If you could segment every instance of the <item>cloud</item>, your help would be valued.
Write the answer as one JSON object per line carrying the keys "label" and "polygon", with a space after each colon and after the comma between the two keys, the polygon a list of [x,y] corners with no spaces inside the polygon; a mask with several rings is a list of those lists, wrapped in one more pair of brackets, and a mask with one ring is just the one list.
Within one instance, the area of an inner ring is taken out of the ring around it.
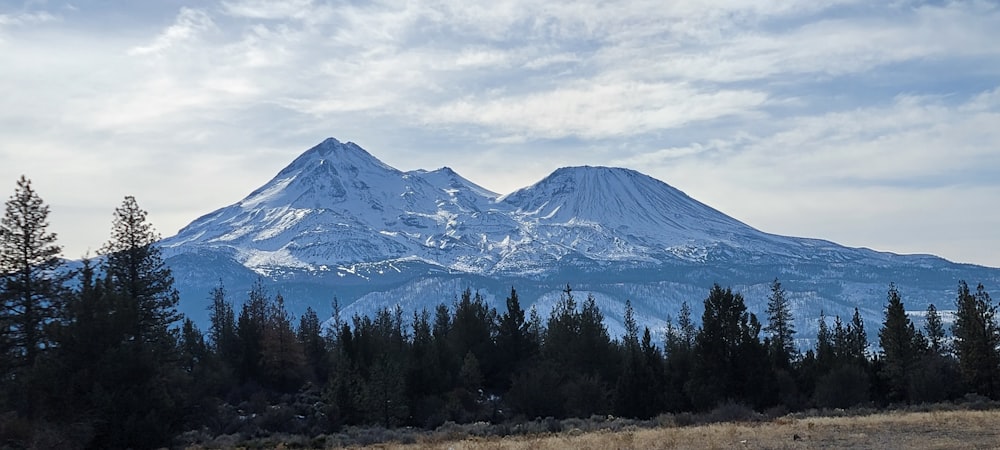
{"label": "cloud", "polygon": [[149,44],[135,47],[129,50],[129,54],[140,55],[159,54],[178,45],[189,43],[205,32],[215,29],[215,23],[207,13],[198,9],[182,8],[173,24],[168,27]]}
{"label": "cloud", "polygon": [[526,136],[532,139],[557,139],[571,136],[586,139],[601,139],[674,128],[695,121],[712,119],[735,114],[750,114],[768,99],[765,93],[749,91],[703,92],[684,84],[658,83],[603,82],[597,80],[586,83],[577,83],[545,92],[518,96],[500,96],[489,98],[468,97],[445,105],[426,114],[428,122],[454,123],[487,127],[504,137],[515,136]]}
{"label": "cloud", "polygon": [[288,19],[295,19],[299,20],[315,16],[314,2],[310,0],[287,0],[279,2],[264,0],[245,0],[241,1],[224,1],[220,4],[225,14],[232,16],[251,19],[279,20]]}

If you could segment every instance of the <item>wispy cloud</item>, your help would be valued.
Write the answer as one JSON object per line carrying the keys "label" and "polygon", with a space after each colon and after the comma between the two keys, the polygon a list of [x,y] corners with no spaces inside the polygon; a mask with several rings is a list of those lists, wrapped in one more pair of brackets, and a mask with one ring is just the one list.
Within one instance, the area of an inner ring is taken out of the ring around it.
{"label": "wispy cloud", "polygon": [[206,12],[195,9],[182,8],[174,23],[162,32],[149,44],[135,47],[130,50],[130,54],[140,55],[157,54],[182,44],[191,43],[201,34],[215,28],[214,22]]}

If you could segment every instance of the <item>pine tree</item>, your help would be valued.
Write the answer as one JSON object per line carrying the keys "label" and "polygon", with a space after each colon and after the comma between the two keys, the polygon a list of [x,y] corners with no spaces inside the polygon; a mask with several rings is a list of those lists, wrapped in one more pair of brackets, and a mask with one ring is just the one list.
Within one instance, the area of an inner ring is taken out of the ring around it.
{"label": "pine tree", "polygon": [[[680,329],[674,326],[672,318],[668,316],[665,333],[664,350],[665,355],[664,368],[665,375],[664,388],[664,400],[666,409],[672,412],[690,411],[693,407],[685,390],[685,386],[689,380],[693,357],[693,348],[681,335]],[[682,314],[686,309],[686,301],[682,306]]]}
{"label": "pine tree", "polygon": [[711,408],[726,400],[750,399],[751,390],[761,388],[755,383],[760,381],[751,375],[747,358],[760,353],[762,349],[758,337],[760,326],[755,316],[747,312],[742,295],[715,284],[706,299],[701,331],[696,336],[694,366],[687,387],[693,403],[701,409]]}
{"label": "pine tree", "polygon": [[930,303],[927,308],[925,318],[925,324],[924,328],[930,349],[933,354],[943,356],[947,353],[947,349],[945,341],[945,329],[941,317],[933,303]]}
{"label": "pine tree", "polygon": [[180,317],[176,310],[179,297],[173,286],[173,277],[161,258],[159,248],[155,246],[158,236],[146,219],[147,213],[139,208],[134,198],[129,195],[115,212],[110,240],[102,248],[106,287],[103,292],[111,306],[112,328],[121,339],[108,348],[104,357],[113,367],[104,368],[107,374],[100,382],[107,396],[95,399],[96,409],[101,411],[101,428],[94,443],[95,447],[138,447],[161,446],[179,428],[184,406],[183,384],[180,375],[177,330],[173,327]]}
{"label": "pine tree", "polygon": [[576,356],[576,348],[579,343],[578,339],[580,332],[580,315],[571,287],[567,285],[562,295],[550,312],[546,327],[544,350],[545,358],[558,364],[572,364]]}
{"label": "pine tree", "polygon": [[583,374],[593,374],[599,377],[601,381],[611,384],[618,375],[620,363],[616,349],[605,324],[603,315],[596,303],[596,298],[589,293],[580,310],[579,342],[577,349],[577,366]]}
{"label": "pine tree", "polygon": [[695,339],[697,335],[697,330],[691,317],[691,308],[685,300],[681,305],[676,327],[674,327],[672,319],[668,316],[664,347],[665,353],[665,407],[672,412],[690,411],[694,406],[687,392],[695,357],[694,352]]}
{"label": "pine tree", "polygon": [[697,334],[697,329],[692,319],[692,314],[690,306],[686,300],[681,305],[680,313],[678,317],[678,330],[684,346],[689,349],[692,349],[695,343],[695,339]]}
{"label": "pine tree", "polygon": [[834,350],[834,344],[833,337],[826,319],[825,312],[821,310],[817,324],[818,328],[815,347],[815,353],[818,369],[823,372],[830,370],[834,365],[836,358]]}
{"label": "pine tree", "polygon": [[645,329],[641,344],[638,335],[638,329],[630,299],[625,304],[624,320],[625,334],[623,340],[623,358],[622,371],[615,384],[614,400],[615,414],[620,416],[646,419],[656,414],[660,407],[661,371],[655,370],[653,366],[661,364],[658,351],[652,344],[649,329]]}
{"label": "pine tree", "polygon": [[262,279],[258,278],[251,287],[247,295],[247,299],[243,304],[237,322],[236,334],[239,345],[239,363],[236,370],[239,379],[243,381],[261,381],[263,376],[261,367],[262,345],[266,328],[270,300]]}
{"label": "pine tree", "polygon": [[173,286],[173,277],[170,270],[163,262],[159,248],[154,245],[160,238],[147,219],[147,212],[139,207],[134,197],[126,196],[121,206],[115,209],[110,240],[102,247],[105,273],[110,276],[117,289],[127,301],[123,306],[131,316],[129,320],[132,326],[131,337],[140,347],[149,344],[160,352],[167,352],[176,346],[176,338],[170,331],[171,326],[181,318],[176,309],[180,296]]}
{"label": "pine tree", "polygon": [[212,348],[219,359],[232,368],[237,367],[239,360],[239,343],[236,331],[236,322],[232,303],[227,300],[225,289],[220,279],[220,284],[212,290],[210,297],[209,314],[210,321],[209,338]]}
{"label": "pine tree", "polygon": [[440,425],[445,419],[443,412],[444,402],[442,395],[451,387],[446,385],[442,382],[447,379],[435,346],[430,319],[430,313],[427,309],[423,309],[419,312],[414,312],[412,327],[413,331],[410,349],[408,353],[406,373],[406,384],[413,424],[418,426],[435,427]]}
{"label": "pine tree", "polygon": [[867,350],[869,345],[867,335],[864,326],[864,322],[858,308],[855,307],[852,317],[851,323],[848,329],[848,353],[855,361],[859,361],[863,366],[867,361]]}
{"label": "pine tree", "polygon": [[996,320],[996,308],[982,284],[978,285],[976,293],[972,294],[964,281],[960,281],[956,303],[956,319],[952,329],[955,350],[963,377],[971,389],[980,394],[995,398],[997,394],[997,369],[1000,364],[1000,356],[997,351],[1000,346],[1000,333]]}
{"label": "pine tree", "polygon": [[771,293],[768,299],[767,310],[768,324],[765,330],[770,336],[771,351],[775,362],[778,367],[785,369],[789,368],[793,359],[797,356],[797,350],[794,341],[795,327],[790,307],[790,303],[786,297],[786,293],[776,277],[771,286]]}
{"label": "pine tree", "polygon": [[540,315],[535,305],[532,305],[528,313],[527,330],[527,334],[534,347],[535,352],[539,352],[544,344],[547,331],[543,323]]}
{"label": "pine tree", "polygon": [[261,344],[261,367],[266,381],[273,387],[279,390],[290,392],[299,388],[307,375],[305,355],[292,326],[292,320],[284,306],[284,299],[279,293],[268,306],[264,331]]}
{"label": "pine tree", "polygon": [[526,321],[525,312],[521,306],[515,289],[511,287],[511,292],[506,301],[507,311],[500,316],[496,338],[496,346],[499,354],[498,363],[500,369],[498,373],[504,391],[508,388],[512,374],[537,352],[537,346],[529,332],[530,324]]}
{"label": "pine tree", "polygon": [[453,348],[449,337],[452,330],[452,319],[451,314],[447,306],[442,303],[435,308],[432,336],[432,340],[434,348],[434,354],[439,358],[438,365],[443,371],[440,381],[443,387],[441,393],[455,385],[455,375],[461,362]]}
{"label": "pine tree", "polygon": [[298,342],[304,353],[307,364],[311,370],[311,374],[315,380],[326,380],[328,376],[327,361],[327,352],[326,345],[322,336],[321,325],[317,314],[311,307],[307,307],[306,312],[301,316],[297,332]]}
{"label": "pine tree", "polygon": [[887,295],[888,302],[882,327],[879,331],[879,343],[882,349],[882,375],[887,381],[889,390],[888,395],[889,400],[895,402],[908,400],[907,391],[909,384],[908,376],[921,355],[918,346],[918,335],[913,324],[907,315],[900,295],[895,285],[890,283]]}
{"label": "pine tree", "polygon": [[634,351],[638,351],[639,345],[638,326],[634,314],[634,309],[632,306],[630,299],[627,299],[625,305],[623,317],[623,323],[625,332],[624,337],[624,346],[626,351],[630,350]]}
{"label": "pine tree", "polygon": [[33,189],[29,180],[23,176],[18,180],[15,192],[5,204],[5,213],[0,222],[0,320],[0,348],[3,352],[3,361],[9,361],[8,367],[0,367],[0,371],[24,370],[33,366],[40,353],[50,347],[54,339],[52,325],[61,317],[62,299],[65,292],[64,284],[70,275],[62,270],[61,247],[56,244],[56,234],[48,231],[48,219],[49,208]]}
{"label": "pine tree", "polygon": [[202,370],[208,358],[209,351],[203,335],[196,325],[189,319],[185,318],[182,325],[179,342],[180,352],[180,365],[182,370],[190,376],[196,375],[198,371]]}
{"label": "pine tree", "polygon": [[[505,380],[499,379],[497,357],[494,342],[496,331],[496,310],[488,305],[478,292],[473,295],[470,289],[466,289],[456,304],[449,337],[456,360],[460,363],[466,353],[472,352],[475,356],[480,368],[490,387],[499,387],[506,384]],[[460,366],[454,368],[460,369]]]}

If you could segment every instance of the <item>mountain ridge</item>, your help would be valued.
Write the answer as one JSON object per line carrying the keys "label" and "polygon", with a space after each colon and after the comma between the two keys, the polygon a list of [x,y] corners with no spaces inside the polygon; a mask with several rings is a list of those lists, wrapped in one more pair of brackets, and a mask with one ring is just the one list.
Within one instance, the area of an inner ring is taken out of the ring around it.
{"label": "mountain ridge", "polygon": [[240,201],[202,216],[159,244],[181,285],[183,308],[203,317],[205,297],[219,279],[239,293],[257,277],[264,277],[283,293],[293,311],[326,309],[333,296],[342,298],[345,313],[365,313],[379,305],[401,304],[430,308],[456,293],[434,292],[435,287],[447,290],[463,284],[482,289],[489,299],[498,299],[514,284],[544,310],[568,282],[599,298],[613,324],[629,298],[645,324],[657,327],[686,300],[697,310],[701,299],[690,294],[718,282],[748,291],[748,304],[761,304],[761,288],[778,277],[798,300],[799,329],[811,329],[820,309],[832,316],[860,307],[869,311],[867,320],[879,320],[885,285],[893,281],[903,290],[911,288],[915,305],[947,301],[942,294],[962,277],[990,282],[1000,281],[1000,270],[952,263],[931,255],[901,255],[842,246],[825,240],[781,236],[763,232],[700,202],[668,184],[632,169],[594,166],[562,167],[534,184],[502,196],[488,190],[447,168],[403,172],[386,164],[356,144],[329,138],[301,154],[269,181]]}

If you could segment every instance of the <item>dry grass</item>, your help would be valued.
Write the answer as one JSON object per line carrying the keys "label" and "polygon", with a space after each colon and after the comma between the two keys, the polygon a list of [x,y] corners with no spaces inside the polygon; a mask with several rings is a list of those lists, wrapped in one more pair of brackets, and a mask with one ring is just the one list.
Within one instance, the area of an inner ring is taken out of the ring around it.
{"label": "dry grass", "polygon": [[631,429],[585,433],[575,430],[554,434],[497,438],[470,438],[454,441],[424,441],[413,444],[388,443],[363,448],[393,450],[441,449],[468,450],[517,449],[572,449],[576,450],[619,449],[886,449],[1000,449],[1000,411],[938,411],[934,412],[890,412],[858,417],[822,417],[800,418],[786,417],[763,423],[725,423],[686,427],[667,427],[651,429]]}

